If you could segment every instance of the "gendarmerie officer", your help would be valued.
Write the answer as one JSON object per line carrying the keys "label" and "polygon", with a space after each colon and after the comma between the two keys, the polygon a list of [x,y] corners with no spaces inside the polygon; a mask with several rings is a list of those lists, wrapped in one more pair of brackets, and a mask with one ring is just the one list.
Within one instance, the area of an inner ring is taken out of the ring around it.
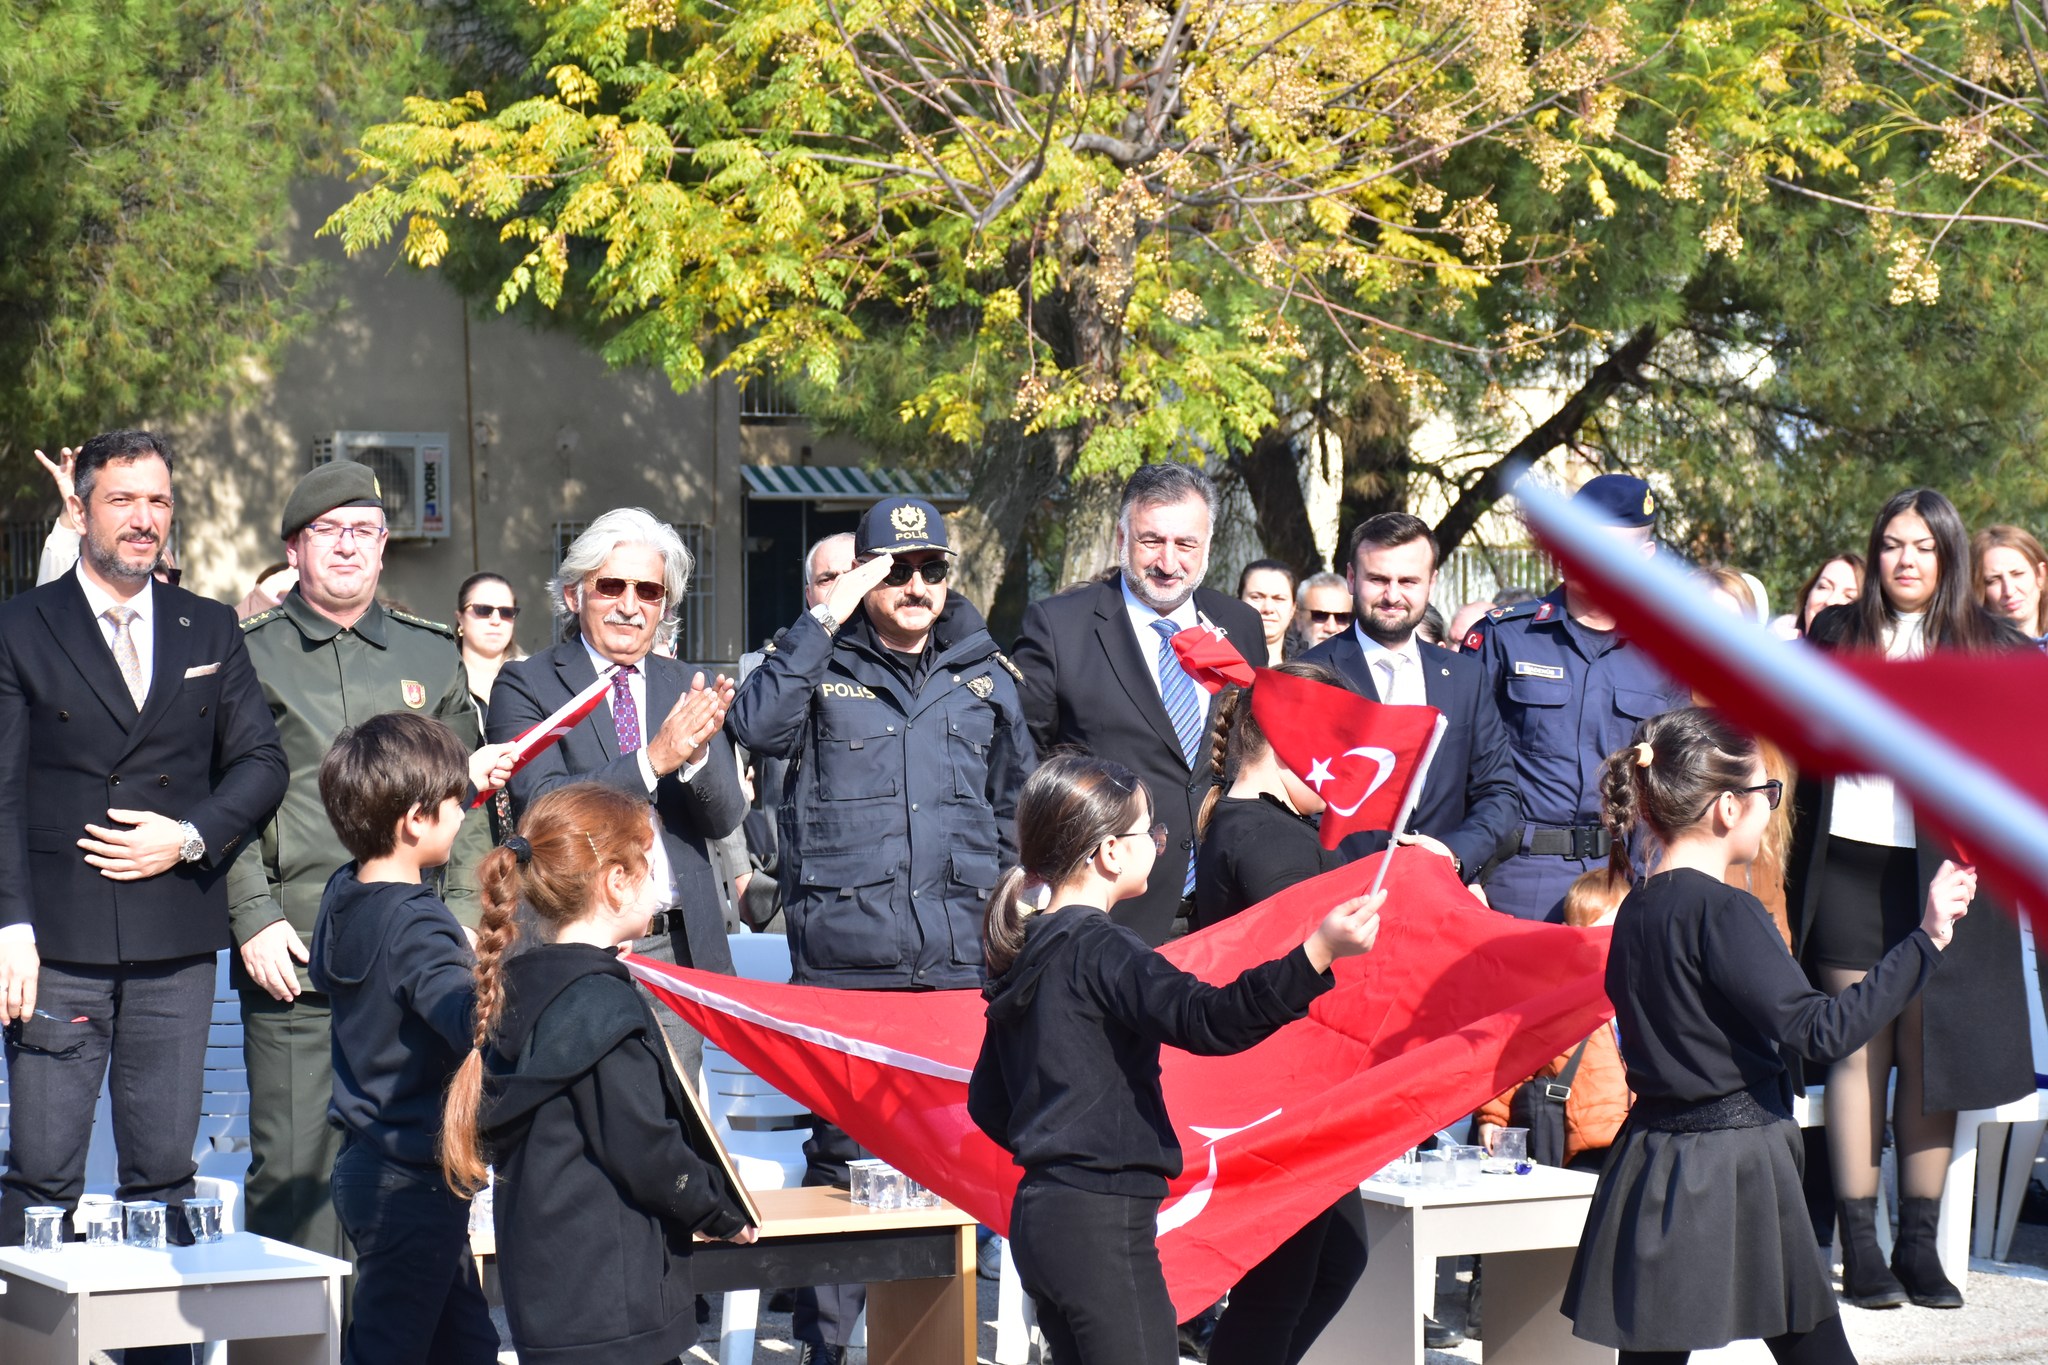
{"label": "gendarmerie officer", "polygon": [[[1524,919],[1561,921],[1564,894],[1576,875],[1606,861],[1610,844],[1601,820],[1600,771],[1604,756],[1627,744],[1640,720],[1691,702],[1689,692],[1617,631],[1615,621],[1587,595],[1584,585],[1567,576],[1560,588],[1534,601],[1492,611],[1461,641],[1463,650],[1479,655],[1507,730],[1520,794],[1521,826],[1499,850],[1504,860],[1486,882],[1491,906]],[[1646,482],[1628,475],[1606,474],[1590,479],[1574,499],[1608,523],[1614,534],[1639,544],[1645,557],[1655,552],[1656,501]]]}
{"label": "gendarmerie officer", "polygon": [[[1017,796],[1036,761],[1013,670],[972,605],[944,588],[952,554],[938,510],[920,499],[900,497],[879,502],[864,515],[855,538],[855,566],[842,573],[823,600],[782,634],[739,690],[728,717],[731,731],[753,754],[789,759],[790,769],[780,814],[782,894],[795,982],[848,989],[962,989],[983,983],[982,910],[1003,866],[1016,860],[1014,819]],[[864,1296],[861,1285],[799,1290],[792,1332],[814,1362],[840,1360]],[[845,1163],[862,1152],[838,1127],[814,1119],[806,1185],[846,1184]]]}
{"label": "gendarmerie officer", "polygon": [[[279,530],[299,583],[280,606],[242,622],[243,637],[290,764],[290,785],[274,818],[236,860],[227,885],[237,952],[230,973],[240,995],[250,1096],[251,1164],[246,1183],[248,1230],[330,1255],[346,1254],[329,1195],[329,1177],[339,1149],[339,1131],[328,1123],[332,1078],[328,1004],[306,977],[307,948],[328,877],[350,859],[328,819],[318,791],[318,766],[338,731],[384,711],[421,711],[441,719],[473,750],[480,740],[455,635],[450,627],[384,608],[376,599],[386,531],[380,490],[372,470],[356,462],[334,461],[304,475],[286,501]],[[472,870],[489,848],[488,823],[479,810],[466,821],[450,865],[444,898],[467,924],[478,918]]]}

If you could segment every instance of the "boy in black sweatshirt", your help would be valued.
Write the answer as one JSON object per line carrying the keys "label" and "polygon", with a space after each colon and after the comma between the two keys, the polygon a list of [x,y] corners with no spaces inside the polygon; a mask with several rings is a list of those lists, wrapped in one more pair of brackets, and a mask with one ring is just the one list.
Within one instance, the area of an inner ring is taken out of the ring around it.
{"label": "boy in black sweatshirt", "polygon": [[325,889],[310,954],[309,976],[331,1001],[334,1084],[329,1119],[345,1132],[331,1182],[337,1215],[356,1252],[352,1314],[341,1355],[346,1365],[487,1365],[497,1359],[498,1341],[468,1247],[469,1202],[449,1188],[438,1164],[443,1092],[472,1043],[475,1000],[472,946],[463,928],[421,875],[445,862],[464,818],[464,795],[476,763],[444,724],[424,716],[388,712],[340,733],[320,766],[320,790],[331,822],[355,861],[337,870]]}

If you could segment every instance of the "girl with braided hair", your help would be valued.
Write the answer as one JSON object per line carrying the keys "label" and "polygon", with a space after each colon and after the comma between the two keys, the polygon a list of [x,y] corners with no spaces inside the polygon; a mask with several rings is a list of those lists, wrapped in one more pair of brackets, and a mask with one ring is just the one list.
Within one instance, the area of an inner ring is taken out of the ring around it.
{"label": "girl with braided hair", "polygon": [[1682,1365],[1691,1351],[1761,1337],[1777,1361],[1806,1365],[1854,1365],[1801,1187],[1802,1140],[1792,1115],[1787,1052],[1825,1063],[1854,1051],[1898,1015],[1926,983],[1975,893],[1975,871],[1945,862],[1933,880],[1919,924],[1854,985],[1831,997],[1812,988],[1756,896],[1725,883],[1729,869],[1755,859],[1783,784],[1768,778],[1756,741],[1707,709],[1686,706],[1641,723],[1633,745],[1608,756],[1601,777],[1615,876],[1633,877],[1627,850],[1640,826],[1656,845],[1655,871],[1631,892],[1618,910],[1605,976],[1634,1104],[1600,1177],[1562,1305],[1579,1337],[1619,1349],[1621,1365]]}
{"label": "girl with braided hair", "polygon": [[[698,1337],[689,1258],[693,1233],[744,1243],[754,1237],[725,1182],[683,1093],[651,1006],[617,956],[618,946],[644,934],[658,900],[648,871],[653,832],[644,801],[592,782],[556,788],[530,805],[518,834],[488,855],[478,869],[484,912],[479,931],[474,1045],[449,1088],[442,1130],[441,1163],[451,1185],[470,1192],[484,1185],[487,1159],[495,1164],[494,1221],[508,1320],[519,1355],[560,1365],[649,1365],[676,1360]],[[543,940],[514,955],[523,906]]]}
{"label": "girl with braided hair", "polygon": [[[1213,787],[1200,812],[1194,914],[1195,927],[1207,927],[1348,861],[1341,852],[1321,848],[1317,821],[1325,805],[1314,789],[1281,764],[1252,714],[1252,688],[1231,688],[1219,702],[1212,742]],[[1299,1362],[1343,1305],[1367,1265],[1364,1208],[1355,1189],[1312,1219],[1245,1274],[1233,1288],[1208,1348],[1209,1365]],[[1335,687],[1342,685],[1336,673],[1320,665],[1294,661],[1273,670]]]}

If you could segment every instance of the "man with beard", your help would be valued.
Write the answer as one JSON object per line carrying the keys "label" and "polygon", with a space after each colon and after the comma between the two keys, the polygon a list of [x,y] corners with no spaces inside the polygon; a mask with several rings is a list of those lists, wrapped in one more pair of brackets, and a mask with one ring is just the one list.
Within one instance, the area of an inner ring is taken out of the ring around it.
{"label": "man with beard", "polygon": [[[251,1165],[245,1183],[247,1230],[332,1256],[348,1254],[330,1196],[330,1176],[340,1151],[341,1133],[329,1120],[333,1079],[329,1002],[306,975],[309,945],[326,883],[352,856],[336,834],[318,790],[318,768],[337,733],[383,711],[426,712],[447,724],[467,748],[476,749],[478,723],[452,628],[385,607],[377,599],[387,530],[380,486],[370,467],[340,459],[316,467],[299,480],[283,506],[279,532],[298,582],[280,606],[244,620],[242,634],[290,767],[290,785],[273,819],[236,861],[227,883],[237,952],[230,960],[230,975],[239,995],[250,1098]],[[465,822],[446,873],[444,899],[466,925],[480,918],[473,873],[491,844],[487,816],[478,809]],[[472,768],[479,776],[492,765],[488,759]]]}
{"label": "man with beard", "polygon": [[[170,1239],[190,1244],[181,1201],[190,1195],[217,953],[230,942],[225,865],[285,794],[286,760],[231,609],[152,578],[174,511],[169,447],[148,431],[120,431],[91,438],[78,452],[70,512],[83,534],[76,568],[0,606],[0,890],[0,1009],[14,1116],[0,1206],[0,1245],[21,1243],[27,1206],[76,1208],[101,1081],[109,1083],[120,1172],[119,1198],[168,1204]],[[190,1347],[131,1349],[129,1362],[191,1360]]]}
{"label": "man with beard", "polygon": [[1195,814],[1213,781],[1209,749],[1214,700],[1183,671],[1171,646],[1172,634],[1201,623],[1217,628],[1255,668],[1268,662],[1262,624],[1254,609],[1233,597],[1198,586],[1206,571],[1216,503],[1215,487],[1205,475],[1182,464],[1142,465],[1123,489],[1115,544],[1119,567],[1114,573],[1028,606],[1012,655],[1022,676],[1022,701],[1039,753],[1070,743],[1133,769],[1148,785],[1156,819],[1167,825],[1167,843],[1144,895],[1119,902],[1111,916],[1154,946],[1166,941],[1192,908]]}
{"label": "man with beard", "polygon": [[[753,753],[788,760],[791,775],[780,811],[782,892],[795,983],[859,990],[972,989],[983,984],[982,911],[1003,865],[1015,862],[1016,796],[1036,762],[1013,671],[969,602],[946,591],[951,551],[940,513],[924,500],[900,496],[877,503],[864,515],[851,548],[854,560],[767,650],[734,699],[729,728]],[[839,1362],[865,1297],[864,1285],[799,1289],[792,1328],[808,1362]],[[845,1186],[847,1162],[866,1154],[839,1127],[814,1117],[804,1184]]]}
{"label": "man with beard", "polygon": [[[1398,831],[1401,842],[1417,843],[1451,859],[1466,883],[1480,883],[1499,844],[1513,827],[1519,810],[1508,737],[1486,683],[1485,671],[1475,660],[1418,639],[1415,632],[1428,607],[1438,565],[1437,545],[1425,522],[1406,513],[1382,513],[1355,527],[1348,546],[1346,573],[1354,604],[1354,626],[1303,655],[1304,660],[1329,666],[1358,694],[1389,704],[1433,706],[1448,722],[1411,819],[1411,831]],[[1341,847],[1350,857],[1360,857],[1387,846],[1387,831],[1352,834]]]}

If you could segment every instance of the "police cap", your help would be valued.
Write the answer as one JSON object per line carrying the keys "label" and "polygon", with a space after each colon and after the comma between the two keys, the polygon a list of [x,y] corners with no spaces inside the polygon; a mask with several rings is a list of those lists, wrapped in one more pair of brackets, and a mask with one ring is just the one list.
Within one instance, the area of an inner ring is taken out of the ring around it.
{"label": "police cap", "polygon": [[1626,528],[1637,528],[1655,526],[1656,506],[1653,492],[1644,480],[1630,475],[1610,473],[1599,475],[1587,481],[1574,495],[1574,500],[1609,524]]}
{"label": "police cap", "polygon": [[383,509],[381,490],[374,472],[367,465],[338,459],[317,466],[299,480],[286,500],[281,519],[280,537],[288,541],[321,515],[338,507],[368,506]]}
{"label": "police cap", "polygon": [[923,550],[937,550],[954,553],[948,543],[944,520],[935,507],[927,501],[915,497],[899,496],[880,500],[864,514],[855,533],[855,555],[858,560],[874,554],[892,554]]}

